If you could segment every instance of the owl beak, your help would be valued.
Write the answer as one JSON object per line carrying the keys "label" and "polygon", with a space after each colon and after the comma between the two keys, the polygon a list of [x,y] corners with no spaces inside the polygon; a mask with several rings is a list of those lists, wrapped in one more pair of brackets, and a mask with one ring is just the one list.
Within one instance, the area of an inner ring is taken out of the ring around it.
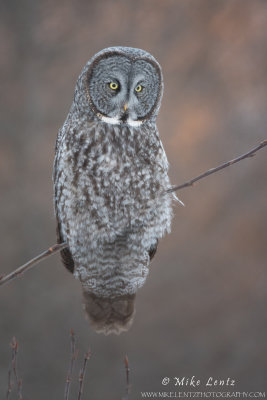
{"label": "owl beak", "polygon": [[128,107],[128,105],[129,104],[125,103],[123,108],[124,108],[125,113],[126,112]]}

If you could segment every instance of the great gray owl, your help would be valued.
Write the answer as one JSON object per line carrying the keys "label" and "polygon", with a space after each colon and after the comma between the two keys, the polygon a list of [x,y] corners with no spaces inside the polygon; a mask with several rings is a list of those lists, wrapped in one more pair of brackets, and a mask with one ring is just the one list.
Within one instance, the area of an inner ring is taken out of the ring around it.
{"label": "great gray owl", "polygon": [[170,194],[162,194],[170,185],[168,174],[168,163],[156,125],[156,119],[160,106],[163,89],[161,67],[152,55],[140,49],[124,47],[111,47],[98,52],[84,67],[77,81],[73,102],[66,120],[57,137],[53,179],[54,183],[54,199],[58,228],[58,242],[67,241],[68,247],[61,252],[63,263],[82,283],[85,309],[96,331],[107,333],[118,333],[129,328],[133,318],[135,295],[137,291],[145,282],[149,269],[149,264],[157,249],[158,239],[170,230],[172,214]]}

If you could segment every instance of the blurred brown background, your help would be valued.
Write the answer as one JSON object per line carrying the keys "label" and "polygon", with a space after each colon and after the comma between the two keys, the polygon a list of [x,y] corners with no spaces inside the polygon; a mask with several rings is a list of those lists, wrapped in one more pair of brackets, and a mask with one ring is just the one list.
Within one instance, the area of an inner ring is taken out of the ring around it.
{"label": "blurred brown background", "polygon": [[[1,107],[0,176],[1,205],[0,217],[1,273],[7,272],[34,256],[55,242],[55,220],[53,212],[51,175],[56,135],[66,116],[72,100],[75,82],[85,62],[99,50],[112,45],[123,45],[142,48],[152,53],[162,65],[165,81],[165,91],[158,125],[170,163],[170,173],[173,184],[181,183],[207,169],[247,151],[266,137],[267,109],[267,2],[263,0],[136,0],[68,1],[1,0],[0,49]],[[204,382],[210,376],[222,379],[230,377],[238,382],[233,390],[266,391],[267,347],[267,301],[266,152],[264,148],[252,159],[246,160],[178,193],[187,207],[176,205],[172,233],[162,241],[146,285],[138,293],[135,321],[130,331],[118,337],[97,335],[90,328],[81,308],[81,286],[62,266],[57,255],[51,258],[34,270],[0,290],[1,321],[0,384],[1,399],[6,391],[11,338],[14,334],[20,343],[19,373],[23,379],[23,392],[27,399],[63,398],[69,355],[69,332],[72,327],[78,336],[79,358],[75,372],[77,376],[83,353],[90,344],[93,354],[88,366],[84,391],[86,398],[119,400],[125,388],[123,357],[128,354],[131,369],[132,399],[141,399],[140,391],[174,390],[175,386],[162,387],[162,377],[196,376]]]}

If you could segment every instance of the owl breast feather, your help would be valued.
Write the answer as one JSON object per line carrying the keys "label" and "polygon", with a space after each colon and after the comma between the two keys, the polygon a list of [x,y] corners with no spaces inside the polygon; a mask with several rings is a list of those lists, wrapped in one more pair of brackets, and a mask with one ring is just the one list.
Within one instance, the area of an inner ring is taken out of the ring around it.
{"label": "owl breast feather", "polygon": [[136,128],[125,126],[113,126],[103,123],[82,125],[77,128],[69,128],[62,132],[57,151],[58,155],[54,174],[55,186],[55,204],[62,240],[67,241],[75,264],[75,276],[81,280],[85,289],[102,296],[115,296],[134,293],[142,286],[148,273],[149,251],[166,232],[170,231],[172,213],[170,196],[161,194],[170,184],[168,176],[168,163],[155,124],[150,124]]}

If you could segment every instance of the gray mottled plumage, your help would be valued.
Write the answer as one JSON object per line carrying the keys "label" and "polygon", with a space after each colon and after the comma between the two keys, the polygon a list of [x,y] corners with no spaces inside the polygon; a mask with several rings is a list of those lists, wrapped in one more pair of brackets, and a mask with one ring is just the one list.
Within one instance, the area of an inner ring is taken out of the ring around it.
{"label": "gray mottled plumage", "polygon": [[107,333],[118,333],[130,326],[134,312],[134,301],[136,292],[144,283],[148,274],[150,261],[156,251],[158,241],[165,233],[170,231],[171,217],[171,195],[160,195],[170,184],[168,176],[168,162],[156,126],[156,118],[160,105],[163,88],[161,69],[156,60],[148,53],[139,49],[123,47],[114,47],[103,50],[95,55],[84,67],[77,81],[73,102],[66,120],[57,137],[54,170],[54,195],[55,209],[58,225],[58,242],[66,241],[70,247],[62,251],[62,258],[65,265],[82,283],[85,307],[88,316],[97,331]]}

